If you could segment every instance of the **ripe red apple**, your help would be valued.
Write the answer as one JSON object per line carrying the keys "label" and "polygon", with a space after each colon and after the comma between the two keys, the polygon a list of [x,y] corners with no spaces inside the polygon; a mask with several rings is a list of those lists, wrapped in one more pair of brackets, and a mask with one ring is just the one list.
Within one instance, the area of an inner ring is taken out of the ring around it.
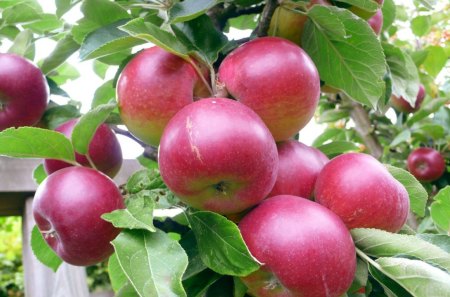
{"label": "ripe red apple", "polygon": [[413,175],[420,181],[426,182],[430,182],[438,179],[442,176],[445,171],[446,167],[445,160],[439,152],[434,149],[426,147],[422,147],[414,150],[409,154],[407,161],[408,171]]}
{"label": "ripe red apple", "polygon": [[317,202],[325,206],[335,213],[342,219],[349,229],[356,228],[376,228],[392,232],[398,232],[405,222],[409,212],[409,196],[403,185],[395,179],[379,161],[369,155],[358,153],[348,153],[336,157],[326,164],[317,178],[315,189],[315,197]]}
{"label": "ripe red apple", "polygon": [[175,55],[157,46],[144,50],[134,57],[125,67],[118,81],[117,88],[117,95],[119,104],[120,116],[130,132],[140,139],[149,144],[158,145],[164,128],[173,115],[186,105],[193,102],[196,97],[206,97],[210,95],[206,87],[197,74],[193,66],[186,61]]}
{"label": "ripe red apple", "polygon": [[[121,147],[115,134],[106,124],[101,124],[96,131],[89,145],[88,153],[96,168],[98,170],[104,173],[112,178],[117,174],[121,167],[123,159],[122,154]],[[47,173],[49,174],[66,167],[73,166],[70,164],[59,160],[47,159],[44,162],[44,167]],[[63,134],[70,139],[73,130],[78,120],[76,119],[72,119],[57,127],[55,130]],[[82,155],[76,152],[75,155],[76,161],[80,164],[84,166],[90,167],[90,164],[85,155]]]}
{"label": "ripe red apple", "polygon": [[14,54],[4,53],[0,53],[0,131],[11,127],[32,126],[38,122],[46,109],[49,91],[46,80],[40,69],[24,58]]}
{"label": "ripe red apple", "polygon": [[425,97],[425,90],[424,86],[420,83],[419,88],[419,89],[414,107],[413,107],[402,97],[398,97],[394,95],[391,96],[391,105],[398,111],[406,113],[413,113],[420,109],[420,107]]}
{"label": "ripe red apple", "polygon": [[79,266],[87,266],[95,264],[104,260],[112,254],[113,248],[110,242],[121,232],[111,224],[101,219],[101,215],[125,207],[120,191],[109,177],[93,169],[79,166],[72,166],[58,171],[47,177],[38,188],[34,198],[33,207],[33,214],[37,225],[47,243],[65,262]]}
{"label": "ripe red apple", "polygon": [[252,40],[237,48],[224,59],[219,69],[219,80],[223,83],[230,94],[240,102],[250,107],[259,115],[270,130],[276,141],[287,140],[305,126],[312,117],[316,109],[320,93],[320,80],[316,67],[308,55],[294,43],[277,37],[265,37]]}
{"label": "ripe red apple", "polygon": [[339,217],[326,208],[312,201],[289,195],[280,195],[268,199],[264,201],[243,218],[239,225],[243,238],[253,256],[263,264],[259,270],[242,279],[248,288],[251,295],[257,297],[310,297],[317,296],[338,297],[345,293],[350,286],[355,275],[356,263],[355,247],[348,230]]}
{"label": "ripe red apple", "polygon": [[380,9],[378,9],[376,13],[370,18],[369,18],[367,22],[371,27],[375,33],[376,35],[380,35],[383,24],[383,17],[382,10]]}
{"label": "ripe red apple", "polygon": [[274,185],[278,168],[278,158],[276,146],[273,138],[269,131],[262,121],[251,109],[240,103],[230,99],[220,98],[209,98],[192,103],[181,110],[172,118],[164,131],[159,149],[159,164],[161,176],[169,188],[183,201],[189,205],[199,209],[212,211],[224,214],[233,214],[244,210],[258,203],[265,198]]}
{"label": "ripe red apple", "polygon": [[273,188],[268,197],[279,195],[292,195],[307,198],[311,198],[313,193],[315,182],[320,171],[329,160],[321,151],[294,140],[290,140],[277,144],[279,159],[279,163],[277,179]]}

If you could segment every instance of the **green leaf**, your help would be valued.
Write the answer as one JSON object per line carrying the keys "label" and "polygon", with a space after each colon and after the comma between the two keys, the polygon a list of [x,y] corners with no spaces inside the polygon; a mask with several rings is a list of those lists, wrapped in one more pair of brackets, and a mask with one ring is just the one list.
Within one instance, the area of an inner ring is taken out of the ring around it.
{"label": "green leaf", "polygon": [[411,174],[407,171],[403,169],[387,164],[384,164],[392,176],[400,182],[404,186],[408,193],[410,201],[410,207],[413,212],[418,215],[422,217],[425,215],[425,211],[426,203],[428,199],[428,195],[426,191],[418,180]]}
{"label": "green leaf", "polygon": [[257,14],[250,14],[248,15],[241,15],[237,17],[233,18],[230,18],[228,21],[229,26],[240,30],[244,30],[248,29],[252,30],[255,29],[258,23],[257,20]]}
{"label": "green leaf", "polygon": [[407,256],[422,260],[435,266],[438,266],[450,272],[450,254],[438,247],[413,235],[396,234],[376,229],[369,229],[357,228],[350,231],[357,247],[366,254],[373,257],[382,257]]}
{"label": "green leaf", "polygon": [[6,8],[2,13],[2,19],[4,23],[9,25],[14,24],[28,23],[34,21],[41,19],[42,15],[42,11],[38,8],[40,7],[29,3],[19,3],[19,4]]}
{"label": "green leaf", "polygon": [[71,138],[74,147],[77,152],[84,155],[88,154],[89,145],[97,129],[108,117],[111,113],[117,106],[115,102],[107,104],[100,105],[90,111],[81,117],[75,126],[73,130]]}
{"label": "green leaf", "polygon": [[112,243],[115,249],[120,266],[130,282],[141,297],[187,297],[182,285],[181,280],[183,273],[187,266],[188,260],[184,251],[176,241],[171,239],[168,235],[161,231],[151,233],[147,231],[135,230],[123,230]]}
{"label": "green leaf", "polygon": [[15,26],[5,26],[1,28],[0,29],[0,36],[8,38],[10,40],[14,40],[16,37],[21,31]]}
{"label": "green leaf", "polygon": [[424,62],[428,55],[429,54],[428,51],[424,50],[419,50],[411,53],[411,57],[413,60],[416,66],[417,67],[421,66]]}
{"label": "green leaf", "polygon": [[[321,80],[325,81],[327,85],[342,90],[354,100],[374,108],[382,94],[384,83],[383,79],[386,69],[384,55],[379,41],[371,28],[364,20],[355,17],[350,11],[332,6],[325,6],[315,5],[308,13],[309,19],[306,23],[302,40],[303,49],[307,52],[314,62],[319,72]],[[339,19],[345,29],[345,36],[337,35],[335,29],[329,29],[330,25],[327,20],[327,16]]]}
{"label": "green leaf", "polygon": [[326,34],[339,36],[340,37],[344,37],[346,33],[346,29],[343,23],[339,17],[335,14],[331,13],[330,11],[323,7],[318,8],[309,10],[308,12],[308,16],[320,25],[324,30]]}
{"label": "green leaf", "polygon": [[419,0],[419,2],[427,8],[431,10],[436,3],[436,0]]}
{"label": "green leaf", "polygon": [[158,46],[184,59],[188,59],[188,50],[173,34],[158,27],[151,23],[146,22],[141,18],[137,18],[120,27],[120,29],[126,32],[132,36],[153,43]]}
{"label": "green leaf", "polygon": [[45,129],[30,127],[21,127],[16,129],[12,128],[7,129],[0,132],[0,155],[21,158],[45,158],[62,160],[73,164],[75,161],[75,155],[70,141],[61,133]]}
{"label": "green leaf", "polygon": [[411,57],[407,54],[403,53],[401,49],[387,43],[383,43],[383,47],[386,57],[386,61],[390,69],[392,80],[392,93],[398,97],[402,97],[413,106],[414,106],[419,88],[419,78],[417,69]]}
{"label": "green leaf", "polygon": [[[376,281],[378,281],[381,286],[382,287],[385,294],[381,295],[381,297],[414,297],[412,295],[396,282],[384,274],[373,265],[369,264],[368,267],[369,272]],[[366,296],[364,294],[362,297]]]}
{"label": "green leaf", "polygon": [[34,254],[39,261],[43,264],[51,269],[56,272],[61,263],[63,262],[57,255],[50,247],[46,242],[43,237],[37,226],[34,226],[31,233],[31,247]]}
{"label": "green leaf", "polygon": [[411,22],[411,28],[414,34],[418,36],[423,36],[429,33],[432,27],[431,18],[429,15],[422,15],[414,18]]}
{"label": "green leaf", "polygon": [[440,248],[448,253],[450,253],[450,236],[446,235],[438,234],[417,234],[416,236],[423,240],[424,240],[431,243],[436,246],[440,247]]}
{"label": "green leaf", "polygon": [[321,145],[325,143],[327,141],[331,139],[335,139],[335,138],[345,134],[345,130],[338,128],[327,128],[321,135],[317,136],[312,145],[312,146],[316,147]]}
{"label": "green leaf", "polygon": [[58,29],[64,25],[64,22],[60,20],[53,14],[41,14],[41,18],[38,20],[28,24],[23,25],[23,27],[31,30],[36,33],[41,34],[45,34],[54,30]]}
{"label": "green leaf", "polygon": [[227,45],[228,41],[227,37],[216,29],[211,20],[208,16],[204,15],[190,21],[176,24],[173,28],[175,34],[184,45],[192,51],[197,52],[207,61],[211,64],[217,60],[219,52]]}
{"label": "green leaf", "polygon": [[428,55],[423,64],[423,65],[425,69],[431,76],[436,77],[441,71],[446,64],[448,59],[447,55],[443,47],[437,46],[430,46],[425,49],[428,51]]}
{"label": "green leaf", "polygon": [[339,2],[351,4],[353,6],[359,7],[360,8],[366,11],[373,12],[375,12],[379,7],[378,3],[373,0],[339,0]]}
{"label": "green leaf", "polygon": [[248,289],[245,284],[241,281],[241,279],[237,277],[233,277],[234,283],[234,292],[233,297],[245,297],[245,295]]}
{"label": "green leaf", "polygon": [[106,104],[112,101],[113,100],[115,100],[116,90],[113,85],[113,80],[108,80],[99,87],[96,89],[92,103],[91,108],[95,108],[101,105]]}
{"label": "green leaf", "polygon": [[201,211],[190,214],[189,219],[191,226],[197,240],[200,255],[205,265],[217,273],[238,276],[245,276],[259,269],[259,264],[251,254],[244,242],[237,226],[232,222],[220,215],[212,212],[204,211]]}
{"label": "green leaf", "polygon": [[183,276],[183,281],[207,269],[201,258],[198,248],[197,242],[194,233],[190,231],[183,235],[180,241],[180,244],[187,254],[189,261],[187,268]]}
{"label": "green leaf", "polygon": [[425,102],[425,104],[407,120],[407,126],[411,126],[415,123],[427,117],[431,114],[436,112],[445,104],[446,104],[450,103],[450,99],[448,98],[435,98],[432,100],[428,100],[430,101]]}
{"label": "green leaf", "polygon": [[442,125],[436,124],[423,124],[414,132],[419,132],[427,136],[425,137],[430,137],[436,140],[443,138],[445,138],[445,133],[446,133],[445,129]]}
{"label": "green leaf", "polygon": [[147,230],[151,232],[155,232],[156,230],[153,224],[153,210],[155,206],[155,201],[149,196],[136,194],[126,200],[127,204],[126,209],[122,209],[116,210],[110,213],[104,214],[101,217],[105,220],[112,223],[116,228],[138,229]]}
{"label": "green leaf", "polygon": [[38,185],[42,183],[45,179],[47,176],[47,174],[44,168],[43,164],[40,164],[34,169],[33,174],[33,178]]}
{"label": "green leaf", "polygon": [[422,261],[402,258],[380,258],[375,261],[378,265],[377,269],[378,269],[400,285],[412,295],[418,297],[429,296],[450,297],[450,274],[449,274],[438,268],[432,266]]}
{"label": "green leaf", "polygon": [[209,287],[221,278],[221,275],[212,271],[208,269],[203,271],[198,274],[191,277],[183,281],[183,286],[186,290],[187,296],[192,297],[204,297],[206,292]]}
{"label": "green leaf", "polygon": [[82,44],[80,50],[80,60],[87,60],[105,56],[125,50],[144,43],[145,41],[131,36],[118,28],[118,27],[127,23],[130,19],[123,19],[97,29],[87,35]]}
{"label": "green leaf", "polygon": [[394,147],[403,142],[406,142],[410,140],[411,138],[411,131],[408,129],[404,129],[406,130],[401,131],[392,141],[389,146],[392,147]]}
{"label": "green leaf", "polygon": [[56,10],[56,14],[59,18],[71,9],[78,1],[76,0],[55,0]]}
{"label": "green leaf", "polygon": [[127,283],[113,296],[118,297],[140,297],[140,296],[133,287],[130,283]]}
{"label": "green leaf", "polygon": [[349,117],[349,112],[348,110],[336,109],[332,109],[324,111],[319,117],[318,121],[318,123],[322,123],[335,122],[341,119]]}
{"label": "green leaf", "polygon": [[114,291],[117,291],[127,284],[127,278],[121,267],[117,258],[116,254],[114,253],[109,257],[108,264],[108,273],[111,283],[111,285]]}
{"label": "green leaf", "polygon": [[105,79],[108,68],[109,70],[109,65],[106,64],[101,62],[98,60],[94,60],[93,63],[93,69],[94,71],[101,79]]}
{"label": "green leaf", "polygon": [[63,105],[59,105],[48,108],[43,115],[42,120],[49,129],[53,130],[60,125],[65,122],[71,119],[80,117],[81,115],[78,107],[70,104]]}
{"label": "green leaf", "polygon": [[52,71],[48,74],[48,77],[51,77],[57,85],[62,85],[66,83],[66,82],[70,80],[74,80],[80,77],[80,73],[77,68],[71,65],[67,62],[65,62]]}
{"label": "green leaf", "polygon": [[450,186],[446,186],[446,187],[440,190],[438,194],[434,197],[434,201],[431,205],[430,209],[431,217],[436,225],[450,233]]}
{"label": "green leaf", "polygon": [[351,286],[348,290],[348,292],[354,292],[358,290],[362,287],[365,287],[367,283],[368,279],[368,267],[367,263],[359,258],[357,258],[357,263],[355,275]]}
{"label": "green leaf", "polygon": [[126,191],[129,193],[134,194],[144,190],[150,190],[162,188],[166,188],[166,187],[160,175],[159,170],[155,169],[144,169],[134,173],[132,176],[130,176],[125,187]]}
{"label": "green leaf", "polygon": [[130,18],[128,12],[118,3],[107,0],[84,0],[82,5],[81,10],[85,18],[96,23],[101,26],[107,25],[119,20],[122,19]]}
{"label": "green leaf", "polygon": [[33,41],[33,35],[31,31],[29,30],[22,30],[16,37],[12,45],[8,50],[9,53],[13,53],[22,56],[26,56],[27,52],[32,48],[34,44]]}
{"label": "green leaf", "polygon": [[393,23],[395,21],[396,15],[396,6],[394,2],[394,0],[384,0],[382,7],[383,21],[382,31],[386,31]]}
{"label": "green leaf", "polygon": [[347,152],[354,151],[359,151],[359,147],[355,144],[353,142],[347,141],[335,141],[330,143],[319,146],[317,148],[329,157],[333,156]]}
{"label": "green leaf", "polygon": [[58,41],[54,50],[50,54],[50,55],[45,58],[42,64],[41,69],[44,74],[49,74],[48,73],[56,68],[66,61],[71,55],[77,51],[80,47],[74,40],[72,35],[67,34],[64,38]]}
{"label": "green leaf", "polygon": [[178,2],[173,5],[169,11],[169,21],[172,23],[181,22],[185,22],[196,18],[201,15],[214,6],[219,3],[224,1],[214,0],[186,0],[182,2]]}

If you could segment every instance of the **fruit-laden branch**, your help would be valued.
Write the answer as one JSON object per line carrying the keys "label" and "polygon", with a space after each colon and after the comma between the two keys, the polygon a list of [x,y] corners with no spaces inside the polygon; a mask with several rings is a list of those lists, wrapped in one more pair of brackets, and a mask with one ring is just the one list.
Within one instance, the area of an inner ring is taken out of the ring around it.
{"label": "fruit-laden branch", "polygon": [[267,36],[267,34],[273,14],[278,5],[278,1],[276,0],[267,0],[264,8],[261,15],[258,25],[254,31],[258,37]]}
{"label": "fruit-laden branch", "polygon": [[158,155],[158,148],[153,146],[149,145],[137,138],[128,131],[120,128],[115,125],[110,125],[111,129],[117,134],[119,134],[127,137],[133,140],[144,148],[144,152],[143,154],[145,157],[150,159],[154,161],[157,161]]}

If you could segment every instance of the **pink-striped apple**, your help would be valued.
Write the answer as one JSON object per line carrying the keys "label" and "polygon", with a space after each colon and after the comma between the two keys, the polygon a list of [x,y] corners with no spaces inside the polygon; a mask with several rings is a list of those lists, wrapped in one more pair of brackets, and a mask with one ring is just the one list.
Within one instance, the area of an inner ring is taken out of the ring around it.
{"label": "pink-striped apple", "polygon": [[48,176],[38,188],[33,201],[33,214],[37,225],[45,240],[61,259],[70,264],[80,266],[89,266],[105,260],[113,253],[113,248],[110,243],[121,231],[102,219],[100,215],[125,207],[120,191],[111,179],[105,175],[93,169],[79,166],[72,166],[58,171]]}
{"label": "pink-striped apple", "polygon": [[349,232],[344,224],[337,215],[319,204],[299,197],[287,195],[280,195],[265,200],[242,219],[239,225],[243,238],[253,256],[263,264],[259,270],[241,279],[248,288],[250,295],[256,297],[314,297],[319,296],[338,297],[345,293],[350,286],[355,275],[356,263],[355,247]]}
{"label": "pink-striped apple", "polygon": [[240,103],[230,99],[222,98],[206,98],[190,104],[177,113],[170,121],[164,131],[159,148],[159,164],[161,176],[169,188],[183,201],[187,204],[198,209],[214,211],[223,214],[234,214],[253,206],[265,198],[274,185],[278,168],[278,158],[276,146],[273,138],[269,131],[260,118],[251,109]]}
{"label": "pink-striped apple", "polygon": [[270,130],[276,141],[281,141],[289,139],[307,124],[312,117],[317,106],[320,93],[320,81],[317,69],[308,55],[299,47],[290,41],[276,37],[265,37],[255,39],[242,45],[229,54],[219,66],[219,79],[225,87],[231,96],[252,109],[259,115]]}
{"label": "pink-striped apple", "polygon": [[370,155],[359,153],[347,153],[334,158],[328,162],[319,174],[315,187],[315,198],[317,202],[325,206],[335,213],[342,219],[349,229],[356,228],[375,228],[393,232],[399,231],[405,222],[409,212],[409,196],[404,186],[394,178],[380,162]]}
{"label": "pink-striped apple", "polygon": [[425,89],[424,87],[421,83],[419,86],[419,90],[417,94],[416,101],[414,107],[413,107],[402,97],[395,96],[395,95],[391,96],[391,100],[390,101],[392,106],[398,111],[406,113],[413,113],[420,109],[420,107],[425,97]]}
{"label": "pink-striped apple", "polygon": [[421,147],[414,150],[409,154],[407,161],[408,171],[413,175],[420,181],[426,182],[430,182],[438,179],[442,176],[446,169],[445,160],[439,152],[432,148],[425,147]]}

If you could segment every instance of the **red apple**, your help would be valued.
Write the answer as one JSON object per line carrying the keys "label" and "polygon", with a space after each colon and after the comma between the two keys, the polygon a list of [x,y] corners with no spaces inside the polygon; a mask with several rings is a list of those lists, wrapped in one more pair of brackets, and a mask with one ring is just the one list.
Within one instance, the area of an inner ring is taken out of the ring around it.
{"label": "red apple", "polygon": [[193,102],[195,98],[209,96],[206,87],[197,74],[193,66],[186,61],[175,55],[155,46],[141,52],[128,63],[121,74],[117,86],[117,94],[121,118],[131,133],[145,142],[152,145],[158,145],[164,128],[170,119],[183,107]]}
{"label": "red apple", "polygon": [[230,94],[239,101],[254,110],[262,119],[273,135],[276,141],[287,140],[305,126],[312,117],[316,109],[320,93],[320,80],[316,67],[308,55],[294,43],[277,37],[262,37],[248,42],[236,49],[225,58],[219,69],[219,80],[223,83]]}
{"label": "red apple", "polygon": [[58,171],[47,177],[38,188],[34,198],[33,207],[33,214],[37,225],[47,243],[65,262],[79,266],[90,266],[106,259],[113,253],[113,248],[110,242],[121,232],[111,224],[101,219],[101,215],[125,207],[120,191],[109,177],[93,169],[79,166],[73,166]]}
{"label": "red apple", "polygon": [[263,264],[259,270],[242,279],[248,288],[250,295],[257,297],[310,297],[317,296],[338,297],[345,293],[350,286],[354,277],[356,268],[356,258],[354,244],[348,230],[339,217],[326,208],[314,202],[294,196],[286,195],[280,195],[268,199],[264,201],[243,218],[239,225],[243,238],[253,256]]}
{"label": "red apple", "polygon": [[379,161],[369,155],[358,153],[347,153],[334,158],[322,169],[316,181],[315,194],[316,201],[328,208],[339,216],[349,228],[376,228],[392,232],[398,232],[405,222],[409,212],[409,196],[403,185],[395,179]]}
{"label": "red apple", "polygon": [[307,198],[311,198],[313,193],[315,182],[320,171],[329,160],[321,151],[294,140],[288,140],[288,141],[277,144],[279,159],[279,163],[277,179],[273,188],[268,197],[279,195],[292,195]]}
{"label": "red apple", "polygon": [[380,35],[383,24],[383,17],[382,10],[380,9],[378,9],[376,13],[370,18],[367,21],[375,33],[376,35]]}
{"label": "red apple", "polygon": [[420,83],[419,88],[419,89],[414,107],[411,106],[403,97],[391,96],[391,105],[398,111],[406,113],[413,113],[420,109],[420,107],[425,97],[425,90],[424,86]]}
{"label": "red apple", "polygon": [[159,149],[159,163],[161,176],[167,185],[182,201],[195,208],[217,212],[223,214],[233,214],[244,210],[258,203],[265,198],[274,185],[278,168],[278,158],[276,146],[273,138],[269,131],[260,118],[251,109],[240,103],[226,98],[208,98],[190,104],[177,113],[171,120],[164,131]]}
{"label": "red apple", "polygon": [[[96,168],[100,171],[111,177],[114,177],[120,169],[123,161],[121,147],[115,134],[106,124],[101,124],[96,131],[89,145],[88,153]],[[70,164],[59,160],[47,159],[44,162],[44,167],[47,173],[49,174],[66,167],[73,166]],[[56,131],[60,132],[70,139],[74,127],[78,120],[75,118],[64,123],[55,129]],[[75,152],[76,161],[80,164],[84,166],[90,167],[90,164],[86,156]]]}
{"label": "red apple", "polygon": [[426,182],[430,182],[438,179],[442,176],[445,171],[446,167],[445,160],[439,152],[434,149],[425,147],[421,147],[414,150],[409,154],[407,161],[408,171],[413,175],[420,181]]}
{"label": "red apple", "polygon": [[11,127],[30,126],[36,124],[40,119],[46,109],[49,91],[46,80],[40,69],[24,58],[14,54],[0,53],[0,131]]}

